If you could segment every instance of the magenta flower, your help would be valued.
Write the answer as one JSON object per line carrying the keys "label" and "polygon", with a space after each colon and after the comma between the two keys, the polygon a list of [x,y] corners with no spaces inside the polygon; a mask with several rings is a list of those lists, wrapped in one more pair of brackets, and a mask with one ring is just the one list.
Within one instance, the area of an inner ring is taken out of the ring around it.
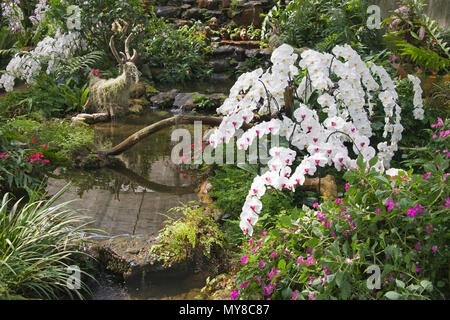
{"label": "magenta flower", "polygon": [[273,259],[277,257],[278,255],[279,254],[275,251],[274,251],[270,254],[270,258]]}
{"label": "magenta flower", "polygon": [[434,228],[435,227],[431,224],[427,225],[426,224],[425,229],[424,227],[426,233],[428,234],[432,232],[433,232]]}
{"label": "magenta flower", "polygon": [[421,207],[418,203],[415,207],[417,211],[421,213],[422,215],[424,211],[422,207]]}
{"label": "magenta flower", "polygon": [[243,288],[248,285],[249,281],[250,280],[247,280],[243,282],[240,286],[240,288]]}
{"label": "magenta flower", "polygon": [[234,300],[237,299],[238,295],[239,297],[239,290],[237,289],[235,289],[232,293],[230,297],[229,298],[230,300]]}
{"label": "magenta flower", "polygon": [[309,267],[309,265],[317,263],[317,260],[313,257],[308,257],[305,263],[307,267],[308,265]]}
{"label": "magenta flower", "polygon": [[392,200],[388,200],[385,205],[385,206],[389,208],[387,208],[388,212],[392,211],[399,202],[394,203]]}
{"label": "magenta flower", "polygon": [[415,245],[414,249],[417,251],[420,250],[420,249],[422,246],[421,242],[419,242]]}
{"label": "magenta flower", "polygon": [[309,300],[314,300],[315,296],[314,294],[309,294],[308,296]]}
{"label": "magenta flower", "polygon": [[380,214],[382,210],[379,208],[378,207],[375,213],[378,215]]}
{"label": "magenta flower", "polygon": [[260,269],[264,268],[265,264],[265,261],[263,260],[262,259],[259,263],[259,268],[262,268]]}
{"label": "magenta flower", "polygon": [[242,257],[241,256],[241,261],[242,265],[245,265],[246,263],[248,258],[248,254],[246,255]]}
{"label": "magenta flower", "polygon": [[273,280],[275,275],[280,273],[281,271],[278,269],[275,270],[272,268],[268,275],[269,278],[272,282]]}
{"label": "magenta flower", "polygon": [[431,252],[433,253],[437,250],[437,246],[435,244],[433,247],[432,245]]}
{"label": "magenta flower", "polygon": [[349,191],[347,190],[350,188],[350,184],[348,183],[346,183],[345,187],[345,191]]}
{"label": "magenta flower", "polygon": [[417,212],[418,213],[416,208],[414,207],[412,207],[407,210],[407,215],[413,218],[415,217],[416,214],[417,216]]}

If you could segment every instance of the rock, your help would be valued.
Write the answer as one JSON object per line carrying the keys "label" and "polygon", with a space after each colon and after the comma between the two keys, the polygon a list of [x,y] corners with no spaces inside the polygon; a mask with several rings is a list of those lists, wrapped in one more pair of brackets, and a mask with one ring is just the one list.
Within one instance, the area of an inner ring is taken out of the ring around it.
{"label": "rock", "polygon": [[247,58],[250,58],[255,56],[259,56],[259,50],[257,49],[247,49],[246,51],[245,49],[245,54]]}
{"label": "rock", "polygon": [[201,96],[201,94],[197,92],[193,92],[195,93],[181,93],[176,96],[174,101],[173,106],[180,109],[184,111],[189,111],[193,110],[196,106],[194,102],[195,98]]}
{"label": "rock", "polygon": [[153,107],[160,108],[168,108],[172,106],[176,96],[177,96],[178,92],[176,89],[172,89],[171,91],[165,92],[160,93],[152,97],[151,98],[150,100],[153,106]]}
{"label": "rock", "polygon": [[154,6],[155,14],[157,17],[172,18],[178,18],[180,14],[181,10],[179,7],[171,6],[156,6],[155,8]]}
{"label": "rock", "polygon": [[264,57],[266,59],[270,60],[271,56],[273,51],[271,49],[267,48],[260,50],[260,55]]}
{"label": "rock", "polygon": [[184,26],[186,25],[191,26],[193,24],[192,21],[188,20],[180,19],[178,19],[173,22],[179,26]]}
{"label": "rock", "polygon": [[221,106],[226,98],[227,96],[222,93],[215,93],[205,96],[213,102],[216,108]]}
{"label": "rock", "polygon": [[226,8],[230,7],[231,1],[232,0],[221,0],[221,6],[222,8]]}
{"label": "rock", "polygon": [[220,46],[217,48],[211,53],[213,57],[220,58],[228,56],[230,56],[234,53],[236,48],[232,46],[228,45],[224,45],[226,46]]}
{"label": "rock", "polygon": [[130,103],[130,105],[128,109],[129,112],[134,113],[138,113],[142,112],[144,108],[142,104],[139,104],[135,102],[134,103]]}
{"label": "rock", "polygon": [[214,9],[218,7],[218,1],[216,0],[197,0],[197,5],[199,8]]}
{"label": "rock", "polygon": [[182,13],[182,18],[185,19],[189,20],[192,19],[202,19],[203,17],[202,10],[198,8],[192,8],[187,10]]}
{"label": "rock", "polygon": [[132,86],[130,90],[130,98],[140,98],[146,95],[146,84],[142,82],[140,82],[133,85]]}
{"label": "rock", "polygon": [[159,277],[162,275],[167,276],[182,276],[188,274],[191,270],[191,266],[190,262],[184,261],[180,263],[175,263],[169,266],[164,265],[164,261],[157,255],[151,251],[151,247],[159,243],[155,237],[116,237],[116,238],[95,242],[88,246],[87,251],[103,266],[110,272],[127,283],[134,283],[137,281],[149,281],[149,279]]}
{"label": "rock", "polygon": [[252,25],[256,28],[260,28],[262,24],[264,18],[260,15],[265,12],[263,11],[262,7],[252,6],[246,6],[248,7],[240,11],[236,12],[233,16],[233,21],[239,26],[248,26]]}
{"label": "rock", "polygon": [[228,71],[229,69],[230,71],[230,64],[228,60],[226,59],[222,59],[220,60],[213,60],[209,62],[210,67],[212,68],[215,73],[219,73]]}
{"label": "rock", "polygon": [[234,55],[233,53],[232,58],[238,61],[245,61],[246,57],[245,53],[245,49],[237,47],[234,51]]}
{"label": "rock", "polygon": [[223,46],[227,45],[231,45],[237,47],[239,47],[245,49],[251,49],[260,48],[260,42],[258,41],[251,41],[253,40],[247,41],[242,41],[226,40],[222,40],[219,44]]}

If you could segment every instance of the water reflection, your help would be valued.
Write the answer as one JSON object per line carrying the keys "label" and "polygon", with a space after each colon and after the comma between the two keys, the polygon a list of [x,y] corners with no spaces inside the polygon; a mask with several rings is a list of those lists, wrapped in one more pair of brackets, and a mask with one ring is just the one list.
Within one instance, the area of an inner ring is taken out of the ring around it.
{"label": "water reflection", "polygon": [[[186,174],[177,166],[172,163],[170,157],[172,146],[170,139],[173,128],[168,128],[154,134],[117,157],[125,165],[104,168],[97,170],[90,170],[60,169],[49,179],[48,190],[50,194],[55,193],[67,183],[71,182],[74,186],[61,198],[60,202],[75,199],[79,199],[71,205],[80,210],[94,220],[93,226],[104,230],[111,236],[120,234],[141,235],[156,235],[167,218],[168,209],[197,198],[195,191],[195,177]],[[168,112],[150,112],[142,115],[132,115],[118,121],[94,125],[96,145],[103,149],[117,144],[132,134],[146,126],[173,115]],[[192,131],[192,126],[181,126]]]}

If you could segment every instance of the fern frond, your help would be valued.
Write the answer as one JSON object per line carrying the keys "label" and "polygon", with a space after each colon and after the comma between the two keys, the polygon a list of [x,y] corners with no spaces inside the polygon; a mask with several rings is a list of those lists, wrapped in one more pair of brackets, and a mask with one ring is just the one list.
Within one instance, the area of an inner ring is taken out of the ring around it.
{"label": "fern frond", "polygon": [[78,72],[82,70],[89,69],[97,63],[102,59],[104,53],[101,51],[95,51],[84,55],[72,58],[68,63],[62,61],[58,69],[57,74],[56,72],[57,77],[63,77],[71,75]]}
{"label": "fern frond", "polygon": [[400,41],[396,44],[402,55],[410,56],[411,60],[416,64],[420,66],[425,67],[425,69],[433,69],[437,71],[443,70],[446,71],[450,65],[450,60],[440,56],[435,52],[429,49],[421,47],[417,47],[405,41]]}

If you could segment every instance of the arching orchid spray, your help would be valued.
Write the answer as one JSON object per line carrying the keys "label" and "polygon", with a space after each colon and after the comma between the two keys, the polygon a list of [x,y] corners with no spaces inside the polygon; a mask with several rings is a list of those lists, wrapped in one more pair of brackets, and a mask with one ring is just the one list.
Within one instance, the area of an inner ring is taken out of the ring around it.
{"label": "arching orchid spray", "polygon": [[[351,158],[346,143],[351,146],[356,155],[362,155],[366,162],[377,156],[376,170],[384,171],[398,148],[397,144],[402,137],[401,108],[397,103],[398,96],[393,81],[383,67],[370,63],[364,63],[361,58],[349,45],[337,46],[332,50],[332,54],[308,50],[303,52],[297,65],[298,56],[289,45],[283,44],[273,52],[271,57],[272,67],[265,72],[260,69],[242,75],[231,89],[229,96],[217,112],[225,116],[222,122],[209,138],[209,142],[214,148],[223,142],[227,144],[244,123],[249,123],[257,117],[258,121],[237,140],[237,148],[246,150],[258,138],[268,135],[279,135],[288,141],[290,147],[274,147],[269,150],[270,158],[266,172],[254,179],[242,210],[240,226],[243,232],[251,236],[262,207],[260,199],[265,193],[267,188],[295,190],[295,186],[304,184],[306,175],[314,175],[318,167],[333,166],[338,170],[347,169],[356,165],[356,160]],[[385,123],[383,136],[387,141],[377,144],[378,151],[370,145],[369,138],[373,135],[370,120],[378,99],[382,103],[385,115]],[[414,116],[418,119],[423,119],[422,101],[416,94]],[[319,107],[327,116],[322,123],[313,105]],[[292,166],[300,153],[304,155],[299,165],[294,170]],[[420,81],[417,77],[409,76],[418,91]],[[299,84],[293,81],[303,75]],[[296,104],[288,100],[295,96]]]}

